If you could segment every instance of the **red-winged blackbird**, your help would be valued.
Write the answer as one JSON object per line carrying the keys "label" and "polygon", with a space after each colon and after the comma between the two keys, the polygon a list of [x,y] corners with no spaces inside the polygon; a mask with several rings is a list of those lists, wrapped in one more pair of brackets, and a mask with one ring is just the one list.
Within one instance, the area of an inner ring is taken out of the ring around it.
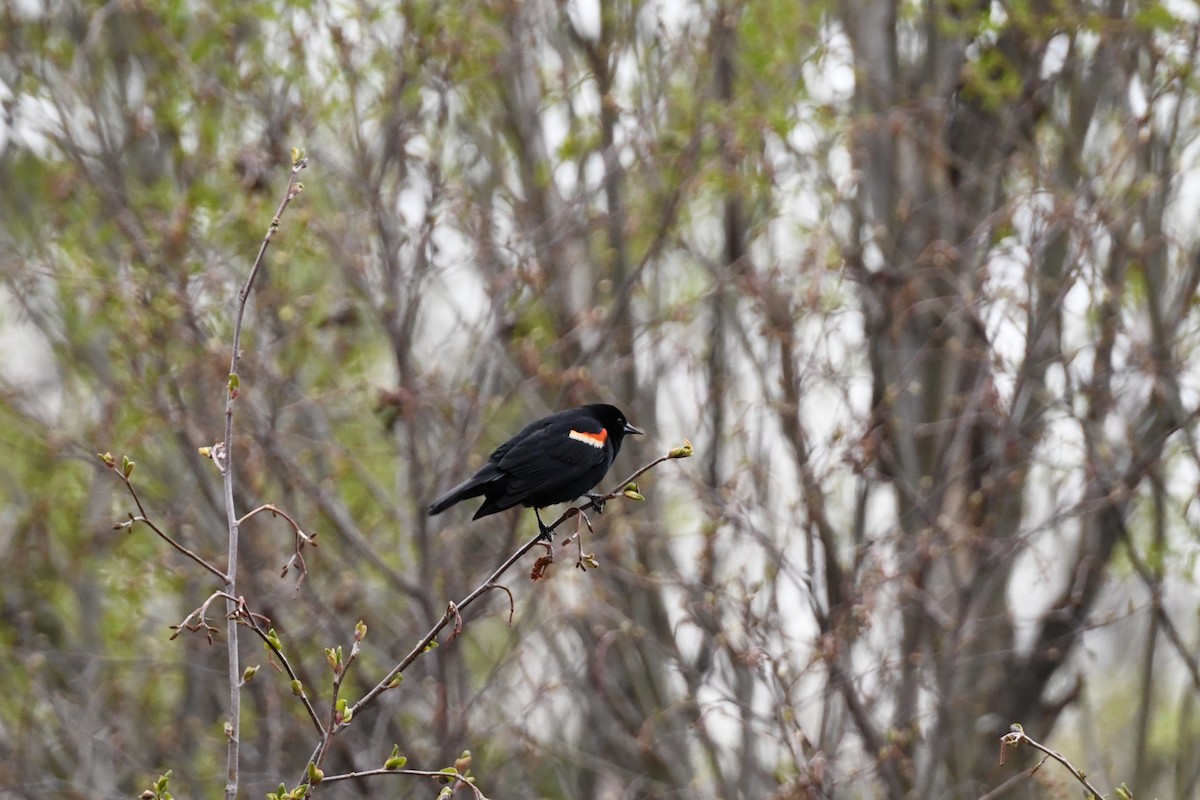
{"label": "red-winged blackbird", "polygon": [[541,534],[546,539],[552,538],[552,531],[541,521],[539,508],[572,500],[587,493],[604,478],[619,451],[625,434],[642,434],[641,430],[629,424],[621,411],[612,405],[592,404],[552,414],[529,425],[494,451],[484,466],[473,476],[443,495],[429,506],[429,515],[435,515],[464,499],[483,496],[485,501],[472,518],[476,519],[519,505],[534,508]]}

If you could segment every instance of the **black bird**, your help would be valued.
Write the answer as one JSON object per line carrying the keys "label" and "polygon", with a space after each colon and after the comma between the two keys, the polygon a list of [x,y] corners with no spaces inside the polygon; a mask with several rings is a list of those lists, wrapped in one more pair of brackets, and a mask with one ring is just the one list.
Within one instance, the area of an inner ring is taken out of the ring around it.
{"label": "black bird", "polygon": [[461,500],[481,496],[486,500],[473,516],[473,520],[519,505],[534,507],[541,535],[552,540],[552,531],[541,521],[539,508],[572,500],[587,493],[603,479],[618,453],[625,435],[644,433],[628,423],[623,413],[611,404],[592,404],[556,413],[532,423],[496,449],[476,474],[440,497],[429,506],[429,514],[435,516]]}

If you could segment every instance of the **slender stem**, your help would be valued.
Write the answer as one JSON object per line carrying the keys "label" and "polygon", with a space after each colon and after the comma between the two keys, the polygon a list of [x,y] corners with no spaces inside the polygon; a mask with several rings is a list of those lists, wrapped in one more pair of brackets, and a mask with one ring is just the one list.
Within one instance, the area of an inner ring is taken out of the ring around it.
{"label": "slender stem", "polygon": [[130,479],[114,464],[110,468],[123,482],[133,499],[139,511],[137,516],[130,514],[128,522],[115,524],[114,528],[130,528],[136,523],[140,522],[146,525],[157,535],[175,549],[213,574],[222,581],[226,581],[226,575],[216,567],[194,552],[177,541],[157,525],[148,515]]}
{"label": "slender stem", "polygon": [[[494,589],[505,589],[497,583],[500,577],[528,552],[544,541],[540,532],[521,546],[472,591],[458,603],[450,602],[442,616],[388,674],[349,709],[352,718],[392,686],[392,682],[425,652],[436,639],[439,633],[452,621],[461,620],[461,613],[483,594]],[[599,510],[604,502],[622,496],[626,486],[644,473],[667,460],[687,456],[668,454],[656,459],[639,468],[618,484],[616,488],[604,495],[569,509],[547,527],[552,531],[571,517],[590,508]],[[309,763],[320,767],[332,739],[347,723],[339,723],[331,726],[325,731],[309,759]],[[307,783],[306,777],[301,781]]]}
{"label": "slender stem", "polygon": [[227,599],[228,676],[230,699],[228,723],[226,800],[236,800],[239,785],[241,673],[238,635],[239,613],[237,584],[240,520],[236,511],[234,500],[233,439],[233,407],[239,393],[238,369],[241,358],[241,338],[246,307],[251,290],[273,236],[279,227],[282,214],[301,189],[297,180],[299,172],[307,166],[307,159],[295,158],[286,192],[264,237],[245,283],[239,294],[234,326],[233,342],[226,402],[222,473],[228,532],[227,573],[225,577],[226,590],[231,599]]}
{"label": "slender stem", "polygon": [[[300,681],[299,676],[282,650],[271,638],[258,622],[248,615],[246,615],[247,624],[253,633],[257,635],[280,662],[290,681]],[[301,684],[301,692],[299,697],[318,733],[322,733],[324,729],[314,706]]]}
{"label": "slender stem", "polygon": [[371,777],[390,775],[402,775],[429,778],[439,781],[452,780],[456,782],[454,788],[465,787],[469,789],[478,800],[487,800],[482,792],[464,775],[456,770],[454,772],[408,769],[393,769],[380,768],[376,769],[345,773],[324,777],[322,783],[327,783]]}
{"label": "slender stem", "polygon": [[[1104,795],[1087,780],[1086,774],[1072,765],[1070,761],[1060,754],[1026,735],[1019,725],[1014,725],[1012,731],[1001,737],[1002,750],[1001,755],[1001,764],[1004,760],[1004,753],[1007,748],[1014,748],[1024,743],[1044,753],[1046,757],[1056,761],[1069,771],[1074,778],[1089,791],[1095,800],[1103,800]],[[1042,763],[1046,763],[1044,758]]]}

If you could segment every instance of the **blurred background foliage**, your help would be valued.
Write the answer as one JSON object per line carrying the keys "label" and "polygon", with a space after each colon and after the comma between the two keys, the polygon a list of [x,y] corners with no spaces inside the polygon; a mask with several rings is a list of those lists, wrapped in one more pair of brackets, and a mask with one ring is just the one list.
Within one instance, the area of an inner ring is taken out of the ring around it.
{"label": "blurred background foliage", "polygon": [[[1196,695],[1197,411],[1197,7],[1193,2],[702,2],[106,2],[6,0],[0,6],[0,564],[0,643],[0,797],[131,797],[169,768],[176,797],[219,797],[224,782],[224,642],[169,631],[217,587],[143,528],[113,531],[134,506],[95,453],[129,454],[139,495],[159,525],[218,563],[226,540],[219,476],[197,449],[220,440],[235,299],[286,182],[290,146],[304,147],[311,161],[251,298],[236,424],[239,512],[273,502],[320,535],[303,584],[278,574],[290,551],[286,526],[261,515],[244,527],[241,588],[254,611],[268,615],[319,704],[330,680],[321,649],[350,643],[358,618],[371,630],[344,692],[352,699],[370,688],[444,610],[533,532],[531,515],[425,517],[427,503],[528,420],[577,402],[614,401],[650,436],[628,442],[610,483],[689,436],[698,454],[645,475],[646,505],[612,502],[588,543],[602,566],[583,574],[562,560],[537,584],[522,563],[505,581],[516,597],[512,624],[499,592],[472,609],[463,636],[435,650],[335,744],[326,774],[380,767],[395,741],[414,768],[440,769],[467,747],[489,797],[721,798],[1060,796],[1078,789],[1063,771],[997,759],[999,737],[1013,721],[1067,753],[1107,790],[1126,781],[1137,796],[1195,796],[1200,780]],[[316,737],[258,641],[243,640],[243,663],[265,666],[244,694],[242,795],[257,796],[298,779]],[[321,787],[322,795],[434,796],[437,787],[402,778]]]}

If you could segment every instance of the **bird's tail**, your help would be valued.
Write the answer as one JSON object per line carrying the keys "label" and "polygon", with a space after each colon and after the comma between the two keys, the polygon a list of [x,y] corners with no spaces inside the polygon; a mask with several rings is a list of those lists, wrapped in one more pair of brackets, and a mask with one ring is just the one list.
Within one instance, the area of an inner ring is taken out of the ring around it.
{"label": "bird's tail", "polygon": [[437,515],[460,501],[482,495],[486,491],[490,478],[481,479],[481,476],[477,475],[460,484],[439,497],[428,507],[429,516]]}

